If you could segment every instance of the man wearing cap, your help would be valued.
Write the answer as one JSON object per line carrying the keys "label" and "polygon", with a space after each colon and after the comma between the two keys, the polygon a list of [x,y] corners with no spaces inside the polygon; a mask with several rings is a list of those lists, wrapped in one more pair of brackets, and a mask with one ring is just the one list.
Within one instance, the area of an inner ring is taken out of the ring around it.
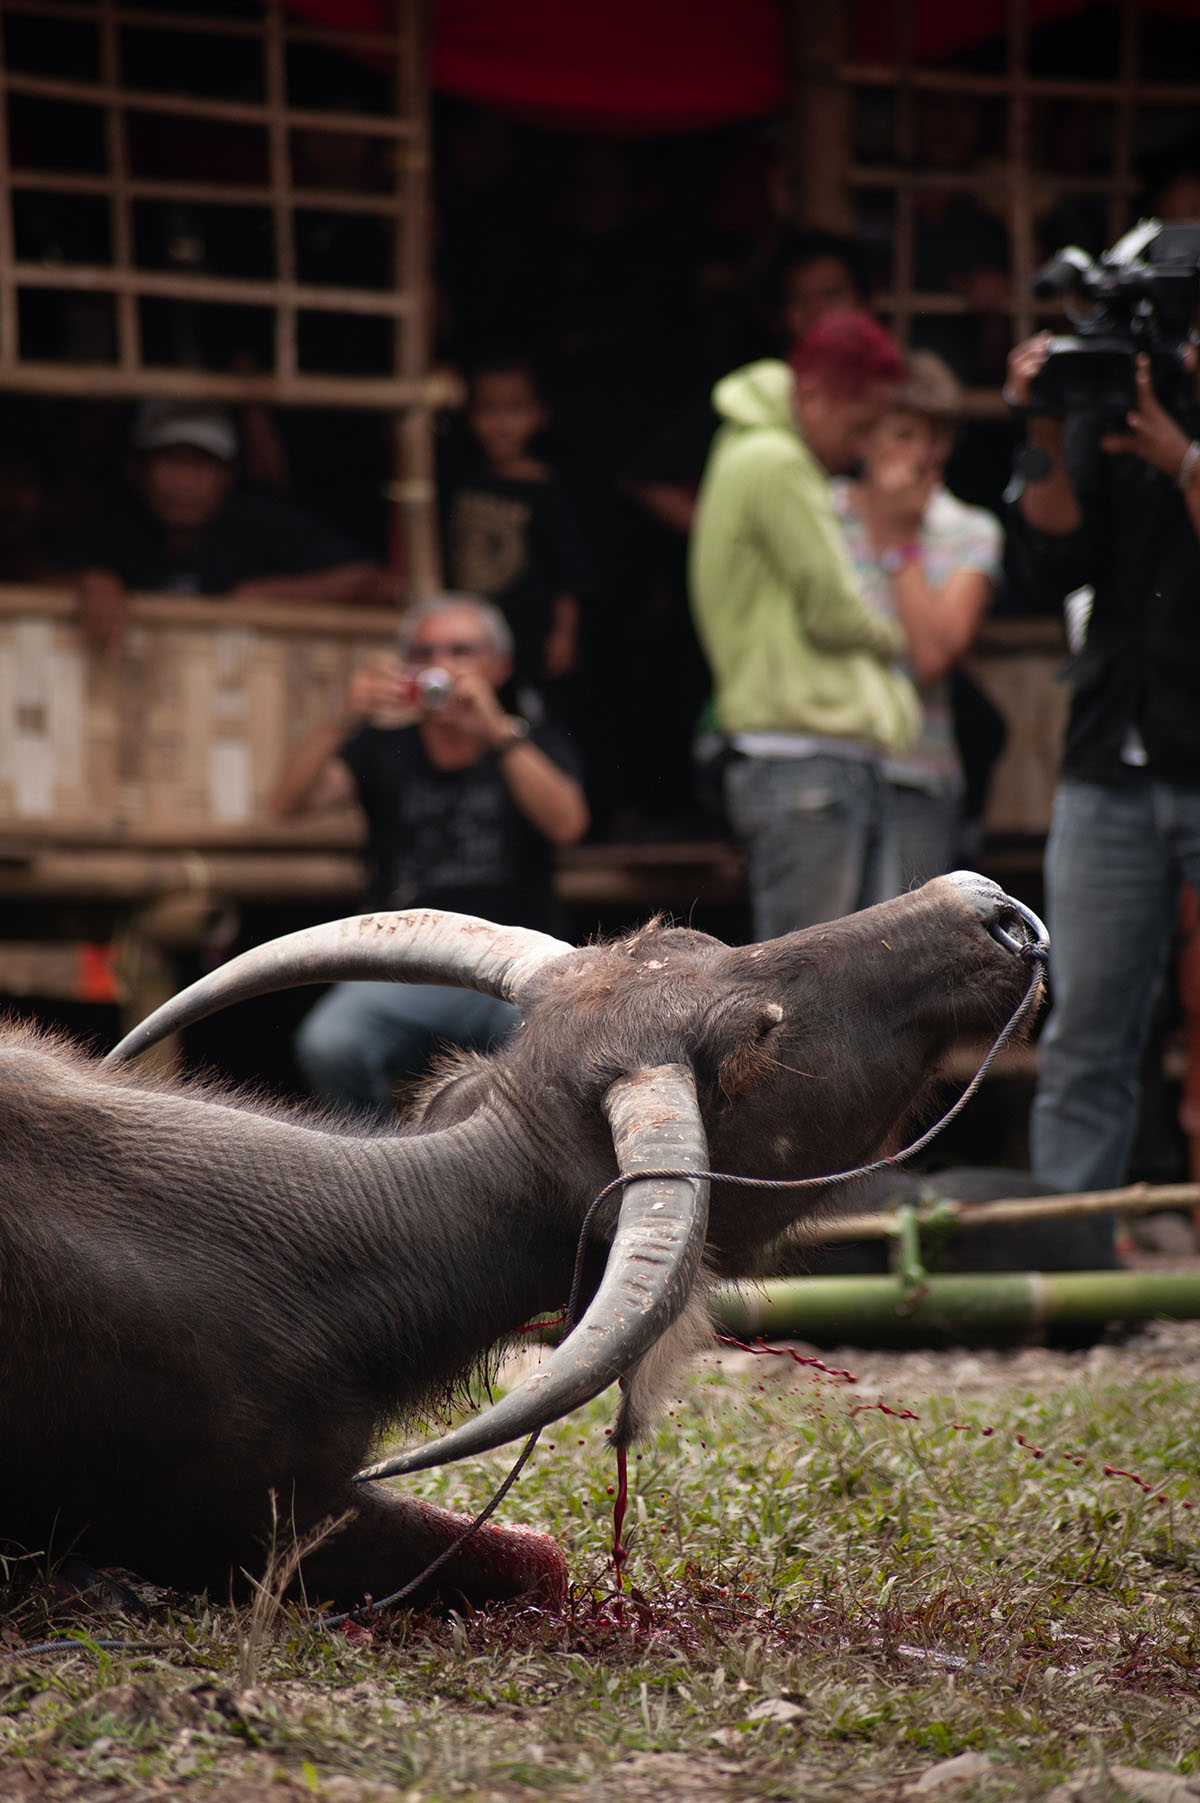
{"label": "man wearing cap", "polygon": [[385,573],[345,539],[275,495],[237,485],[238,436],[231,417],[224,408],[187,403],[149,402],[138,416],[133,442],[138,458],[134,487],[127,504],[88,521],[58,552],[58,567],[79,572],[82,624],[88,636],[105,645],[119,644],[127,623],[129,591],[221,596],[256,595],[287,601],[354,602],[387,599]]}

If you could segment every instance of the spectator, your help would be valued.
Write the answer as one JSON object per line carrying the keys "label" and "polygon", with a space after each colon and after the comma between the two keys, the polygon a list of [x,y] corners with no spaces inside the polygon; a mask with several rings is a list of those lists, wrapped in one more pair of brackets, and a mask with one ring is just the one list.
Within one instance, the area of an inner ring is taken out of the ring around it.
{"label": "spectator", "polygon": [[892,399],[905,370],[896,343],[868,314],[848,311],[821,319],[785,363],[764,360],[719,382],[713,396],[724,421],[704,472],[691,548],[690,575],[696,622],[714,679],[716,720],[733,754],[725,774],[725,799],[733,826],[748,845],[755,937],[766,938],[848,912],[895,892],[897,885],[883,759],[905,749],[919,722],[919,703],[910,681],[894,666],[903,638],[896,625],[873,610],[859,594],[832,508],[828,477],[849,467]]}
{"label": "spectator", "polygon": [[820,317],[832,312],[870,309],[873,287],[866,248],[854,237],[817,229],[807,229],[790,232],[777,250],[772,269],[772,301],[777,313],[777,325],[785,347],[784,354],[800,342]]}
{"label": "spectator", "polygon": [[445,506],[447,569],[453,588],[491,599],[506,618],[514,639],[514,679],[524,707],[531,706],[528,697],[573,675],[578,668],[582,603],[595,586],[591,565],[570,501],[546,463],[534,454],[533,444],[549,424],[549,414],[531,364],[520,358],[499,358],[477,365],[470,379],[466,417],[472,443],[466,469],[451,485]]}
{"label": "spectator", "polygon": [[922,731],[907,751],[889,764],[902,886],[911,887],[959,866],[964,769],[955,740],[950,677],[967,650],[992,597],[1000,569],[1002,544],[999,524],[989,512],[957,501],[941,481],[962,407],[962,388],[946,364],[930,352],[915,352],[910,359],[908,381],[867,439],[862,474],[857,480],[836,479],[833,486],[834,505],[863,595],[884,614],[900,621],[907,644],[907,664],[918,687],[924,710]]}
{"label": "spectator", "polygon": [[[647,519],[637,539],[643,563],[633,581],[620,586],[642,598],[626,631],[599,645],[589,663],[605,666],[595,687],[601,699],[619,691],[629,695],[642,744],[628,762],[627,784],[643,807],[624,812],[635,824],[658,803],[658,831],[711,831],[712,820],[698,817],[693,743],[710,691],[709,674],[690,615],[686,572],[687,538],[693,524],[698,487],[719,420],[708,392],[662,424],[624,465],[620,486]],[[865,306],[870,288],[864,249],[848,236],[817,230],[790,230],[774,250],[767,286],[768,322],[760,314],[754,335],[761,351],[763,341],[796,344],[820,315]],[[598,776],[602,769],[599,750],[588,762]]]}
{"label": "spectator", "polygon": [[80,573],[81,620],[86,634],[104,645],[119,644],[127,624],[129,590],[233,597],[253,594],[285,601],[355,602],[390,598],[385,574],[334,532],[308,519],[280,497],[237,485],[237,430],[224,408],[164,401],[143,407],[135,429],[136,468],[133,492],[125,505],[93,518],[59,548],[58,566]]}
{"label": "spectator", "polygon": [[[313,730],[291,756],[275,788],[272,810],[287,817],[357,800],[367,819],[371,908],[437,907],[554,932],[558,926],[552,886],[551,847],[577,842],[589,824],[583,794],[568,748],[552,727],[534,727],[505,711],[498,693],[512,672],[512,636],[498,608],[471,598],[450,595],[425,603],[406,616],[401,629],[402,656],[416,669],[443,668],[452,686],[444,705],[413,708],[404,664],[386,653],[366,663],[350,678],[343,715]],[[299,1062],[314,1092],[345,1108],[389,1116],[393,1078],[420,1071],[439,1045],[488,1046],[505,1037],[518,1018],[509,1004],[471,991],[373,982],[336,984],[305,1019],[297,1043]]]}
{"label": "spectator", "polygon": [[[1046,473],[1027,473],[1013,524],[1032,579],[1060,601],[1071,595],[1068,677],[1074,691],[1045,862],[1053,1005],[1042,1039],[1031,1131],[1032,1170],[1045,1187],[1071,1192],[1118,1187],[1125,1179],[1138,1113],[1141,1057],[1176,918],[1181,882],[1200,883],[1200,509],[1200,407],[1197,403],[1194,352],[1188,352],[1191,375],[1167,407],[1155,393],[1147,360],[1138,359],[1136,407],[1117,430],[1087,413],[1061,418],[1034,412],[1027,431]],[[1016,406],[1029,406],[1032,380],[1047,358],[1048,336],[1039,333],[1011,353],[1006,393]]]}
{"label": "spectator", "polygon": [[[824,314],[868,308],[871,288],[865,247],[849,236],[815,229],[791,231],[776,250],[768,280],[769,336],[780,343],[785,358]],[[720,422],[707,396],[660,428],[625,466],[624,487],[651,515],[680,534],[689,533],[694,517],[696,493],[714,433]]]}

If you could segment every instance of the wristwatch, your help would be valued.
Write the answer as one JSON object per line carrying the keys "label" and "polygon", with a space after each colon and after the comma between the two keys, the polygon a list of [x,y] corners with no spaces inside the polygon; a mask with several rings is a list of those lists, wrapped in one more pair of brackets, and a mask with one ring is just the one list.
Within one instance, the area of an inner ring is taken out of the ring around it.
{"label": "wristwatch", "polygon": [[529,721],[520,716],[510,715],[507,719],[508,736],[495,748],[496,756],[502,756],[514,747],[529,738],[531,729]]}
{"label": "wristwatch", "polygon": [[879,553],[877,561],[881,569],[889,576],[894,576],[909,563],[919,561],[922,555],[921,547],[917,542],[911,541],[899,546],[889,547]]}

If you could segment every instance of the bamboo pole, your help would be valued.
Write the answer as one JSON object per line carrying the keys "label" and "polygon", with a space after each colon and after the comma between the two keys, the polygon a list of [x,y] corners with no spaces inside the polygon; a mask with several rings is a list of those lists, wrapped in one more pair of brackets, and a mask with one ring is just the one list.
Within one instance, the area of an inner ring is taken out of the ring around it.
{"label": "bamboo pole", "polygon": [[836,0],[791,0],[786,9],[786,25],[791,63],[791,109],[788,127],[790,204],[795,221],[839,231],[851,230],[852,218],[846,175],[849,164],[849,92],[841,78],[840,67],[845,37],[846,9]]}
{"label": "bamboo pole", "polygon": [[0,78],[0,366],[16,364],[20,355],[17,284],[14,276],[15,250],[12,217],[11,189],[13,185],[9,151],[10,144],[7,93],[4,82]]}
{"label": "bamboo pole", "polygon": [[708,1309],[717,1329],[743,1338],[754,1336],[798,1337],[824,1344],[908,1346],[981,1342],[1013,1344],[1056,1324],[1100,1328],[1110,1322],[1135,1322],[1153,1318],[1200,1319],[1200,1273],[1101,1271],[1066,1273],[1031,1272],[929,1277],[916,1290],[906,1291],[897,1277],[817,1277],[767,1281],[754,1287],[722,1288],[712,1292]]}
{"label": "bamboo pole", "polygon": [[362,888],[362,862],[356,854],[299,850],[275,852],[125,849],[89,853],[75,849],[38,852],[26,863],[6,865],[0,860],[0,898],[15,899],[134,902],[193,889],[241,900],[304,900],[343,903],[352,911]]}
{"label": "bamboo pole", "polygon": [[275,309],[274,330],[274,370],[284,381],[294,377],[297,369],[297,314],[293,291],[296,285],[295,242],[290,183],[290,143],[287,116],[286,49],[282,11],[278,0],[269,0],[266,9],[266,79],[270,113],[268,133],[270,185],[277,273],[286,293]]}
{"label": "bamboo pole", "polygon": [[938,1198],[916,1205],[911,1214],[899,1211],[860,1214],[798,1223],[787,1234],[787,1244],[809,1246],[894,1237],[901,1232],[903,1221],[914,1219],[918,1228],[931,1225],[966,1230],[1005,1224],[1022,1224],[1036,1220],[1082,1218],[1109,1213],[1132,1214],[1200,1207],[1200,1184],[1188,1183],[1169,1185],[1138,1184],[1110,1190],[980,1202]]}
{"label": "bamboo pole", "polygon": [[[255,183],[226,184],[188,179],[159,179],[143,177],[125,179],[122,189],[129,199],[185,202],[241,208],[272,205],[277,195],[274,186]],[[338,213],[347,212],[392,217],[398,207],[394,192],[363,193],[291,182],[291,192],[296,203]],[[23,192],[39,192],[108,197],[114,190],[110,176],[23,169],[13,177],[13,186]]]}
{"label": "bamboo pole", "polygon": [[[134,237],[132,204],[128,191],[128,165],[124,109],[113,101],[105,106],[105,136],[109,169],[114,268],[121,273],[132,274],[134,261]],[[116,301],[117,361],[123,373],[138,368],[141,363],[140,322],[135,291],[130,286],[118,292]],[[99,20],[103,75],[106,85],[115,92],[118,86],[119,56],[118,32],[111,0],[105,0]]]}
{"label": "bamboo pole", "polygon": [[166,365],[127,371],[115,365],[81,365],[4,360],[0,365],[4,390],[96,399],[109,397],[193,400],[239,404],[256,400],[271,404],[342,407],[392,411],[419,402],[425,388],[407,379],[376,375],[352,376],[325,376],[303,372],[290,379],[267,374],[241,375]]}
{"label": "bamboo pole", "polygon": [[[84,105],[110,104],[136,106],[142,111],[203,120],[255,125],[266,129],[269,123],[269,104],[225,100],[211,97],[198,98],[173,92],[169,94],[113,87],[108,84],[29,75],[10,69],[5,77],[9,91],[44,99],[69,101]],[[292,128],[354,133],[398,140],[408,138],[413,128],[409,122],[388,114],[290,109],[288,117]]]}
{"label": "bamboo pole", "polygon": [[[1197,97],[1197,83],[1141,82],[1132,74],[1127,85],[1123,75],[1110,80],[1062,77],[1027,77],[1024,87],[1031,99],[1065,99],[1119,102],[1127,91],[1132,101],[1149,106],[1157,104],[1195,105]],[[979,74],[957,68],[941,69],[925,66],[914,70],[912,79],[915,89],[1002,98],[1011,92],[1011,76]],[[896,77],[894,65],[846,63],[842,68],[842,79],[851,86],[893,87]],[[1139,0],[1122,0],[1133,15],[1135,27]],[[1069,182],[1074,189],[1077,178],[1072,174]]]}
{"label": "bamboo pole", "polygon": [[181,300],[219,301],[263,305],[302,305],[306,310],[333,311],[356,315],[402,319],[413,306],[411,295],[364,288],[344,288],[287,281],[158,272],[95,265],[16,262],[12,274],[23,287],[60,291],[97,291]]}
{"label": "bamboo pole", "polygon": [[411,118],[414,137],[398,177],[405,203],[404,220],[396,220],[396,286],[406,285],[411,303],[404,318],[397,318],[394,336],[396,368],[410,383],[421,384],[419,398],[399,413],[392,426],[393,474],[387,493],[396,515],[403,552],[406,598],[411,604],[436,594],[443,584],[437,522],[432,410],[434,403],[429,383],[431,295],[425,252],[430,174],[427,61],[430,24],[428,0],[393,0],[398,10],[397,35],[396,107]]}
{"label": "bamboo pole", "polygon": [[[214,15],[204,10],[203,0],[196,0],[191,10],[170,11],[150,7],[114,6],[113,13],[117,25],[134,29],[177,32],[181,34],[204,33],[229,38],[259,39],[262,25],[255,19],[237,19],[227,10]],[[308,24],[299,19],[289,24],[289,39],[339,47],[352,53],[390,50],[393,41],[387,34],[368,30],[356,22],[339,28],[337,24]],[[25,0],[24,11],[32,5],[41,16],[88,24],[95,22],[94,0]]]}

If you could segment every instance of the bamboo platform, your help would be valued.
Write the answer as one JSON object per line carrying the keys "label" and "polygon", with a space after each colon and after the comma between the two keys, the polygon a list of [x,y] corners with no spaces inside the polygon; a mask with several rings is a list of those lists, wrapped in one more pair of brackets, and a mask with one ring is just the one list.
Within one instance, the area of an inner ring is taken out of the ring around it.
{"label": "bamboo platform", "polygon": [[[339,705],[346,677],[364,655],[393,643],[396,619],[388,610],[162,596],[135,597],[131,630],[118,654],[101,653],[83,643],[71,589],[0,587],[0,896],[141,896],[171,887],[215,886],[249,897],[307,885],[321,898],[354,892],[361,828],[353,812],[283,823],[268,818],[265,801],[287,751]],[[996,771],[987,825],[990,834],[1041,836],[1048,822],[1063,709],[1053,674],[1061,649],[1056,622],[1034,621],[990,625],[974,658],[974,671],[1010,721],[1009,743]],[[726,902],[743,892],[741,853],[721,840],[696,843],[582,847],[562,857],[559,887],[565,900],[646,908],[685,906],[699,895]]]}

